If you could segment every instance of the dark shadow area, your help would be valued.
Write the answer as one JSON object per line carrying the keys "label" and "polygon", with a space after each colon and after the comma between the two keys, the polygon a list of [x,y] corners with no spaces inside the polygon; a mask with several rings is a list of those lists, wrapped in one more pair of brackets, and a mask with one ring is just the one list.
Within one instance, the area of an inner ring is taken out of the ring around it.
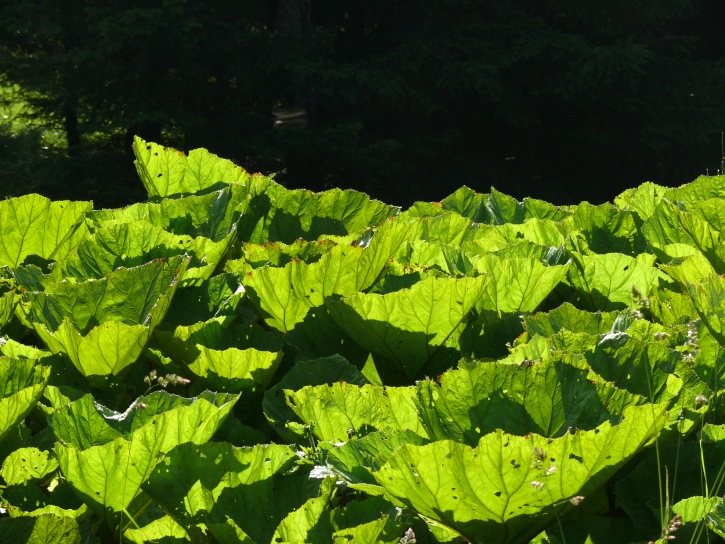
{"label": "dark shadow area", "polygon": [[0,7],[0,190],[3,197],[36,191],[56,199],[93,199],[96,207],[118,207],[146,197],[134,171],[130,146],[133,136],[187,150],[203,146],[253,172],[274,173],[281,184],[318,190],[334,187],[359,189],[388,203],[406,206],[415,200],[436,201],[464,184],[482,193],[492,186],[519,199],[529,196],[560,204],[608,201],[621,191],[647,180],[674,186],[722,168],[721,132],[725,129],[725,36],[719,23],[725,19],[725,5],[719,0],[644,3],[635,10],[622,3],[545,2],[477,0],[453,6],[433,0],[390,2],[307,0],[190,3],[179,0],[147,2],[143,7],[106,0],[47,4],[23,0]]}

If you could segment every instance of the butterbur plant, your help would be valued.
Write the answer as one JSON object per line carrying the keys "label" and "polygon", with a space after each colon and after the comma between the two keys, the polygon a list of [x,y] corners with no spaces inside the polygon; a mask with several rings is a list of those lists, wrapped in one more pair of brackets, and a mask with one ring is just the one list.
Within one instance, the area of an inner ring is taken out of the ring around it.
{"label": "butterbur plant", "polygon": [[62,544],[138,543],[427,542],[512,544],[531,542],[713,542],[724,537],[725,423],[720,405],[725,334],[725,284],[721,244],[724,176],[703,177],[674,189],[647,183],[622,193],[609,204],[561,206],[463,187],[436,203],[418,202],[405,211],[352,190],[291,190],[200,149],[185,153],[135,138],[136,167],[149,199],[120,209],[94,210],[92,202],[53,201],[35,194],[0,202],[0,535],[2,542]]}

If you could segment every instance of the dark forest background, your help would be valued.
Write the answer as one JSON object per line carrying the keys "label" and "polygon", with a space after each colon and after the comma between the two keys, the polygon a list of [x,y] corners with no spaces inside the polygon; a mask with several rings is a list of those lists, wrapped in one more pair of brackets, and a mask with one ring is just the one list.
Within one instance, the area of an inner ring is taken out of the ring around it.
{"label": "dark forest background", "polygon": [[0,197],[35,192],[56,198],[93,199],[97,207],[118,206],[146,197],[135,173],[130,145],[133,135],[186,150],[202,146],[254,172],[273,173],[283,185],[320,190],[336,186],[360,189],[391,204],[407,205],[416,200],[438,200],[464,184],[484,193],[491,185],[520,199],[529,195],[558,204],[607,201],[621,191],[647,180],[676,186],[721,168],[721,135],[725,125],[725,0],[212,0],[201,2],[178,0],[136,2],[124,0],[18,0],[0,5],[0,81],[6,108],[21,103],[27,106],[0,122]]}

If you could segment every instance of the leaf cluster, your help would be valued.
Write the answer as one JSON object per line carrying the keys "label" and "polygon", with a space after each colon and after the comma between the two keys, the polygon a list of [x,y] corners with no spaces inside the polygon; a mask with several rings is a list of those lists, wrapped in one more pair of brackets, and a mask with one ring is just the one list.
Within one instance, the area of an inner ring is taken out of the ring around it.
{"label": "leaf cluster", "polygon": [[136,167],[149,199],[123,208],[94,210],[92,202],[53,201],[33,193],[0,202],[0,478],[0,535],[6,541],[62,543],[125,542],[580,542],[616,538],[623,542],[723,536],[722,482],[725,414],[721,401],[725,336],[725,255],[721,238],[722,177],[704,177],[674,190],[646,183],[603,205],[556,206],[534,198],[521,201],[494,190],[484,194],[463,187],[439,202],[419,202],[404,211],[350,190],[290,190],[199,148],[187,154],[135,138]]}

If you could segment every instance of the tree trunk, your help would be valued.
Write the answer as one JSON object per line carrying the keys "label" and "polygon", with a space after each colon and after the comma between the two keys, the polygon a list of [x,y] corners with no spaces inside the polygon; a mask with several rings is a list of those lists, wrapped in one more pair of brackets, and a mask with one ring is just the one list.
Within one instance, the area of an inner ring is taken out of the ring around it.
{"label": "tree trunk", "polygon": [[[278,27],[280,35],[286,43],[288,50],[297,50],[304,51],[310,38],[311,20],[312,11],[311,0],[278,0]],[[287,69],[290,80],[290,90],[287,96],[283,97],[284,106],[290,108],[303,108],[307,113],[307,118],[310,126],[314,127],[316,123],[316,115],[314,86],[309,76],[302,74],[297,66],[288,66]]]}
{"label": "tree trunk", "polygon": [[78,117],[74,102],[72,99],[67,99],[63,106],[63,120],[68,146],[68,152],[70,156],[77,156],[81,142],[81,138],[78,126]]}

